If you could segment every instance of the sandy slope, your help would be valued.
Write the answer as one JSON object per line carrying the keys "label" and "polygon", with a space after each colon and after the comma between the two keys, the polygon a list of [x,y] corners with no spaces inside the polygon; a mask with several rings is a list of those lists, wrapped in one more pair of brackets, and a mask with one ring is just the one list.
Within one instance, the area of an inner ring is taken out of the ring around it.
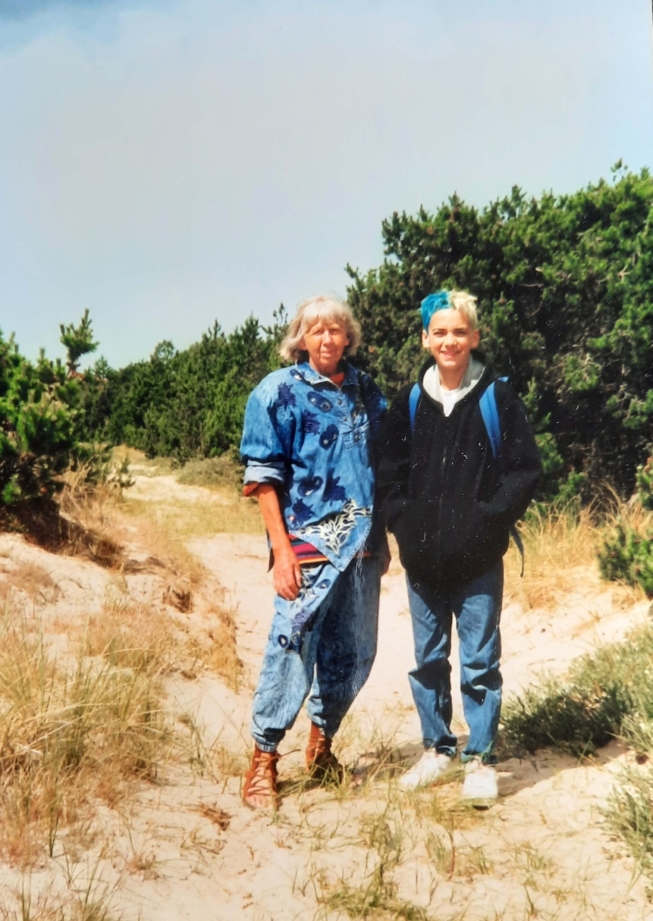
{"label": "sandy slope", "polygon": [[[75,864],[80,888],[92,872],[113,890],[112,910],[127,919],[222,921],[277,921],[347,917],[345,910],[327,909],[325,900],[349,886],[372,895],[371,882],[383,879],[377,906],[366,917],[415,917],[420,905],[432,919],[607,919],[631,921],[653,917],[643,881],[605,831],[600,813],[621,764],[630,757],[614,742],[591,766],[545,752],[531,761],[502,763],[500,804],[482,813],[460,807],[456,782],[412,796],[398,794],[395,767],[382,772],[355,792],[303,788],[302,755],[308,724],[303,714],[282,745],[283,804],[277,818],[248,810],[239,800],[238,758],[243,763],[250,747],[247,729],[251,693],[269,624],[272,593],[263,538],[222,534],[189,543],[190,548],[225,589],[237,623],[237,642],[247,675],[239,691],[230,690],[207,670],[191,682],[180,676],[168,680],[171,708],[195,714],[210,751],[203,778],[178,765],[169,768],[159,787],[145,787],[131,804],[118,812],[99,806],[97,820],[104,830]],[[374,669],[339,737],[339,752],[347,763],[369,769],[384,756],[396,762],[419,755],[419,728],[405,675],[412,663],[410,624],[401,568],[394,562],[382,593],[379,653]],[[516,604],[507,603],[503,620],[505,686],[508,694],[527,684],[541,668],[559,670],[598,641],[618,638],[648,615],[644,604],[627,611],[612,609],[609,595],[587,598],[581,590],[553,614],[522,613]],[[62,624],[97,605],[112,591],[130,592],[130,586],[87,562],[50,556],[15,537],[1,537],[0,572],[27,562],[47,569],[53,588],[50,595],[31,600],[45,622]],[[32,891],[66,884],[62,853],[31,872]],[[138,499],[180,495],[178,483],[138,477]],[[132,588],[154,601],[161,598],[161,585],[142,581]],[[0,886],[20,886],[16,869],[0,866]],[[197,501],[207,501],[207,495],[196,487]]]}

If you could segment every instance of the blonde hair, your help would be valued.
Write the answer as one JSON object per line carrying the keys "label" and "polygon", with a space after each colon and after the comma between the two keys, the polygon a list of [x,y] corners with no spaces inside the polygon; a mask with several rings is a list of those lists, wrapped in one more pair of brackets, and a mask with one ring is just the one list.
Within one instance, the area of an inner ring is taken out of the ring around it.
{"label": "blonde hair", "polygon": [[450,292],[450,298],[451,308],[460,312],[467,319],[472,330],[477,330],[479,326],[477,308],[477,298],[466,291],[458,290],[454,290]]}
{"label": "blonde hair", "polygon": [[295,316],[289,323],[286,334],[279,348],[279,353],[284,360],[296,362],[306,360],[307,356],[306,350],[300,348],[299,344],[307,331],[319,320],[336,323],[344,327],[349,341],[344,351],[344,356],[354,356],[361,339],[361,332],[359,323],[354,317],[348,304],[331,295],[318,295],[299,303]]}

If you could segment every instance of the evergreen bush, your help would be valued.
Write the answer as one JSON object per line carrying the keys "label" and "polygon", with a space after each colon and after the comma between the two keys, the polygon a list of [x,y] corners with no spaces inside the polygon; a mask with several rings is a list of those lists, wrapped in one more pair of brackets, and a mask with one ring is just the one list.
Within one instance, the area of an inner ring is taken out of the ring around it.
{"label": "evergreen bush", "polygon": [[625,499],[634,491],[636,469],[649,452],[653,414],[653,179],[646,169],[635,175],[618,163],[609,182],[603,180],[571,195],[527,197],[520,189],[478,211],[455,195],[432,214],[422,208],[415,216],[396,213],[382,225],[385,259],[378,269],[363,273],[348,267],[353,283],[348,296],[364,328],[361,361],[390,395],[415,378],[422,359],[418,308],[422,297],[439,288],[464,288],[478,296],[482,331],[482,348],[498,371],[508,375],[528,407],[543,458],[545,497],[578,490],[586,501],[595,500],[607,481]]}
{"label": "evergreen bush", "polygon": [[78,395],[78,383],[69,379],[61,362],[51,363],[42,354],[36,364],[32,364],[19,354],[18,349],[12,338],[5,340],[0,332],[0,509],[23,502],[52,496],[58,485],[57,476],[66,469],[77,443],[74,406]]}
{"label": "evergreen bush", "polygon": [[633,529],[619,523],[605,538],[599,556],[599,564],[601,575],[608,580],[625,582],[632,585],[640,585],[648,597],[653,597],[653,537],[644,536]]}
{"label": "evergreen bush", "polygon": [[170,341],[159,343],[149,360],[132,364],[116,372],[102,360],[86,375],[82,403],[86,439],[122,443],[144,451],[150,456],[172,456],[183,463],[194,457],[215,457],[237,447],[240,441],[246,401],[252,389],[268,372],[279,367],[278,347],[287,319],[282,307],[276,314],[273,326],[264,328],[252,317],[230,334],[224,334],[217,323],[198,342],[183,351],[177,351]]}

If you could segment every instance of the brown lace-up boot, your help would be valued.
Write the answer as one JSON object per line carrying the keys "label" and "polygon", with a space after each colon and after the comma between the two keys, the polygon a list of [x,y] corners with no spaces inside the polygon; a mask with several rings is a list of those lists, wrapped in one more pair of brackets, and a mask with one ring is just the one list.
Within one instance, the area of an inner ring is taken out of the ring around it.
{"label": "brown lace-up boot", "polygon": [[309,742],[305,753],[308,772],[312,778],[322,781],[341,782],[344,776],[344,769],[331,749],[332,740],[325,735],[315,724],[311,724]]}
{"label": "brown lace-up boot", "polygon": [[255,747],[251,765],[245,776],[242,792],[242,798],[245,804],[252,808],[268,808],[276,811],[278,807],[277,764],[279,757],[278,752],[266,752]]}

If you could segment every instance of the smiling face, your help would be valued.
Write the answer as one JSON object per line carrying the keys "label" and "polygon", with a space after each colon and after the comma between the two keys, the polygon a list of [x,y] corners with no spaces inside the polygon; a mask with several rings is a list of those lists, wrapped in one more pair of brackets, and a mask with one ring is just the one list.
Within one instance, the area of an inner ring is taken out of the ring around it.
{"label": "smiling face", "polygon": [[469,361],[471,350],[477,347],[479,342],[479,331],[472,328],[466,316],[458,310],[444,309],[435,312],[431,318],[428,331],[423,331],[422,336],[423,347],[431,352],[439,368],[441,381],[447,389],[454,389],[460,385]]}
{"label": "smiling face", "polygon": [[309,364],[319,373],[326,377],[330,377],[336,373],[346,347],[350,343],[345,326],[329,318],[317,318],[305,332],[299,344],[300,348],[308,353]]}

